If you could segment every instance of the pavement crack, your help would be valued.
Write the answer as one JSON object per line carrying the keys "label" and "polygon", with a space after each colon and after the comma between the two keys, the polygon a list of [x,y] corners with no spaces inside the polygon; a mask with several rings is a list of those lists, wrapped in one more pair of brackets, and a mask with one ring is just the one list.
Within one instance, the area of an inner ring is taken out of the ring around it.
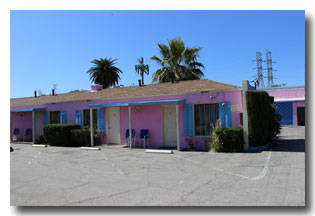
{"label": "pavement crack", "polygon": [[63,190],[70,190],[84,186],[90,184],[90,182],[86,182],[81,184],[65,189]]}

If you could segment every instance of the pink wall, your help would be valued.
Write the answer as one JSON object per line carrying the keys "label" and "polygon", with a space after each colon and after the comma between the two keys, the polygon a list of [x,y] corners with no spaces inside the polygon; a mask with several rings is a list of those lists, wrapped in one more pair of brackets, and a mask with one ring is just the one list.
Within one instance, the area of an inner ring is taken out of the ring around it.
{"label": "pink wall", "polygon": [[283,99],[293,99],[293,100],[297,98],[304,98],[305,100],[305,88],[298,88],[294,89],[285,89],[271,90],[267,90],[267,91],[269,95],[274,97],[275,99],[275,101]]}
{"label": "pink wall", "polygon": [[[150,137],[150,142],[149,147],[153,147],[152,148],[156,147],[161,146],[162,142],[162,132],[161,109],[161,105],[149,105],[145,106],[140,106],[141,110],[140,112],[137,112],[135,105],[131,107],[131,115],[132,129],[135,129],[136,133],[136,139],[140,139],[140,130],[143,129],[149,129]],[[128,107],[121,107],[120,111],[121,115],[120,117],[121,125],[121,137],[124,138],[125,136],[126,131],[129,127],[128,114]],[[140,145],[142,145],[142,142],[136,142]]]}
{"label": "pink wall", "polygon": [[297,114],[297,107],[305,107],[305,102],[293,102],[293,122],[296,127],[298,123]]}
{"label": "pink wall", "polygon": [[[20,130],[20,138],[22,139],[24,135],[27,128],[32,128],[32,112],[13,112],[12,115],[12,135],[15,128],[19,128]],[[14,141],[17,137],[16,138],[13,134],[13,136]]]}
{"label": "pink wall", "polygon": [[[288,89],[284,88],[282,89],[280,88],[276,90],[267,90],[268,94],[271,96],[273,96],[276,102],[279,101],[286,101],[305,100],[305,88],[294,88]],[[292,103],[293,109],[293,125],[296,126],[297,126],[297,107],[305,107],[305,102],[303,101],[299,102],[294,102]]]}
{"label": "pink wall", "polygon": [[[129,102],[163,100],[186,99],[186,104],[216,103],[226,101],[230,101],[232,105],[239,105],[239,111],[231,111],[231,117],[232,127],[240,126],[240,114],[242,111],[242,97],[240,89],[239,91],[211,92],[204,93],[188,94],[178,95],[160,96],[140,98],[117,99],[102,101],[89,101],[65,103],[41,105],[39,106],[11,107],[11,109],[18,109],[37,108],[42,107],[46,108],[46,111],[66,111],[67,123],[75,122],[75,110],[88,109],[90,104],[105,104]],[[150,141],[151,147],[157,147],[162,145],[162,122],[161,105],[149,105],[147,106],[141,106],[141,112],[137,112],[135,107],[132,107],[132,126],[136,131],[136,137],[139,138],[140,129],[149,129],[151,137]],[[125,137],[125,132],[128,127],[128,107],[121,107],[121,137]],[[179,116],[180,138],[181,148],[188,148],[185,139],[183,136],[183,130],[182,103],[179,106]],[[204,146],[204,138],[201,138],[201,146]],[[104,137],[101,142],[106,144],[106,137]],[[106,123],[106,107],[105,110],[105,125]],[[19,125],[21,121],[17,121],[15,124]],[[210,95],[215,98],[210,99]],[[30,119],[30,126],[31,124],[31,117]]]}

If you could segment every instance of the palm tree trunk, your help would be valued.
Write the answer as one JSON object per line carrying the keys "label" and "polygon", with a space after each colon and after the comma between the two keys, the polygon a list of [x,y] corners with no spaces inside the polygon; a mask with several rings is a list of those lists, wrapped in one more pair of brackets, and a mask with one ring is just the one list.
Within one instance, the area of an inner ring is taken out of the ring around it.
{"label": "palm tree trunk", "polygon": [[144,85],[144,72],[142,70],[141,75],[142,81],[142,85]]}

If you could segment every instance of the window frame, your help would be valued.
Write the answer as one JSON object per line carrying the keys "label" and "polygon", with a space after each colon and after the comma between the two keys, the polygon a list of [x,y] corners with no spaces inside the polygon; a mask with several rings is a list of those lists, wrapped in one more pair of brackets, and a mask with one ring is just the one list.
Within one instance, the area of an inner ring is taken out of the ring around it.
{"label": "window frame", "polygon": [[218,120],[220,120],[220,113],[219,106],[219,102],[215,103],[205,103],[193,104],[193,111],[192,109],[193,117],[193,137],[200,138],[209,138],[213,135],[212,134],[208,135],[196,135],[195,120],[196,120],[195,117],[195,106],[197,105],[212,104],[217,104],[218,108]]}
{"label": "window frame", "polygon": [[[60,119],[61,111],[57,110],[53,111],[49,111],[48,115],[49,113],[49,119],[48,117],[49,123],[50,124],[61,124],[60,121]],[[56,113],[59,112],[59,122],[57,123],[52,123],[51,119],[52,117],[52,113]]]}
{"label": "window frame", "polygon": [[[88,125],[85,125],[85,120],[84,115],[85,117],[85,111],[89,111],[89,119],[90,117],[90,109],[82,109],[81,114],[82,124],[82,128],[88,128],[89,130],[90,126],[90,121]],[[95,130],[98,129],[98,120],[97,113],[97,109],[92,109],[93,113],[93,119],[94,117],[96,121],[95,125],[93,121],[93,125]],[[94,122],[94,119],[93,120]]]}

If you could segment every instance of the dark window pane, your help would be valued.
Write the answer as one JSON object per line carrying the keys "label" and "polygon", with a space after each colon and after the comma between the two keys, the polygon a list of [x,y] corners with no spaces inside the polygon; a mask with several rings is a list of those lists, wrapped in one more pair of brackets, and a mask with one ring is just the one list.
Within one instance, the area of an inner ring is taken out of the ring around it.
{"label": "dark window pane", "polygon": [[205,119],[205,135],[208,136],[210,135],[210,104],[206,104],[204,105],[205,111],[204,109]]}
{"label": "dark window pane", "polygon": [[195,136],[210,136],[215,125],[219,118],[219,111],[218,104],[196,104],[194,107],[195,132]]}
{"label": "dark window pane", "polygon": [[93,109],[93,126],[96,130],[97,128],[97,110],[95,109]]}
{"label": "dark window pane", "polygon": [[200,122],[199,118],[200,120],[199,115],[199,105],[195,105],[194,110],[195,126],[195,136],[199,136],[200,134]]}
{"label": "dark window pane", "polygon": [[200,113],[199,111],[200,121],[200,136],[204,136],[205,134],[205,115],[204,108],[204,104],[200,104],[199,106],[201,107],[199,109]]}
{"label": "dark window pane", "polygon": [[60,111],[52,111],[48,114],[50,114],[50,124],[60,124]]}
{"label": "dark window pane", "polygon": [[90,110],[84,110],[83,113],[83,119],[84,117],[83,123],[84,127],[89,127],[90,125]]}
{"label": "dark window pane", "polygon": [[[83,126],[86,128],[90,128],[90,110],[88,109],[84,110],[83,111]],[[97,126],[97,110],[95,109],[93,109],[93,126],[96,130]]]}

